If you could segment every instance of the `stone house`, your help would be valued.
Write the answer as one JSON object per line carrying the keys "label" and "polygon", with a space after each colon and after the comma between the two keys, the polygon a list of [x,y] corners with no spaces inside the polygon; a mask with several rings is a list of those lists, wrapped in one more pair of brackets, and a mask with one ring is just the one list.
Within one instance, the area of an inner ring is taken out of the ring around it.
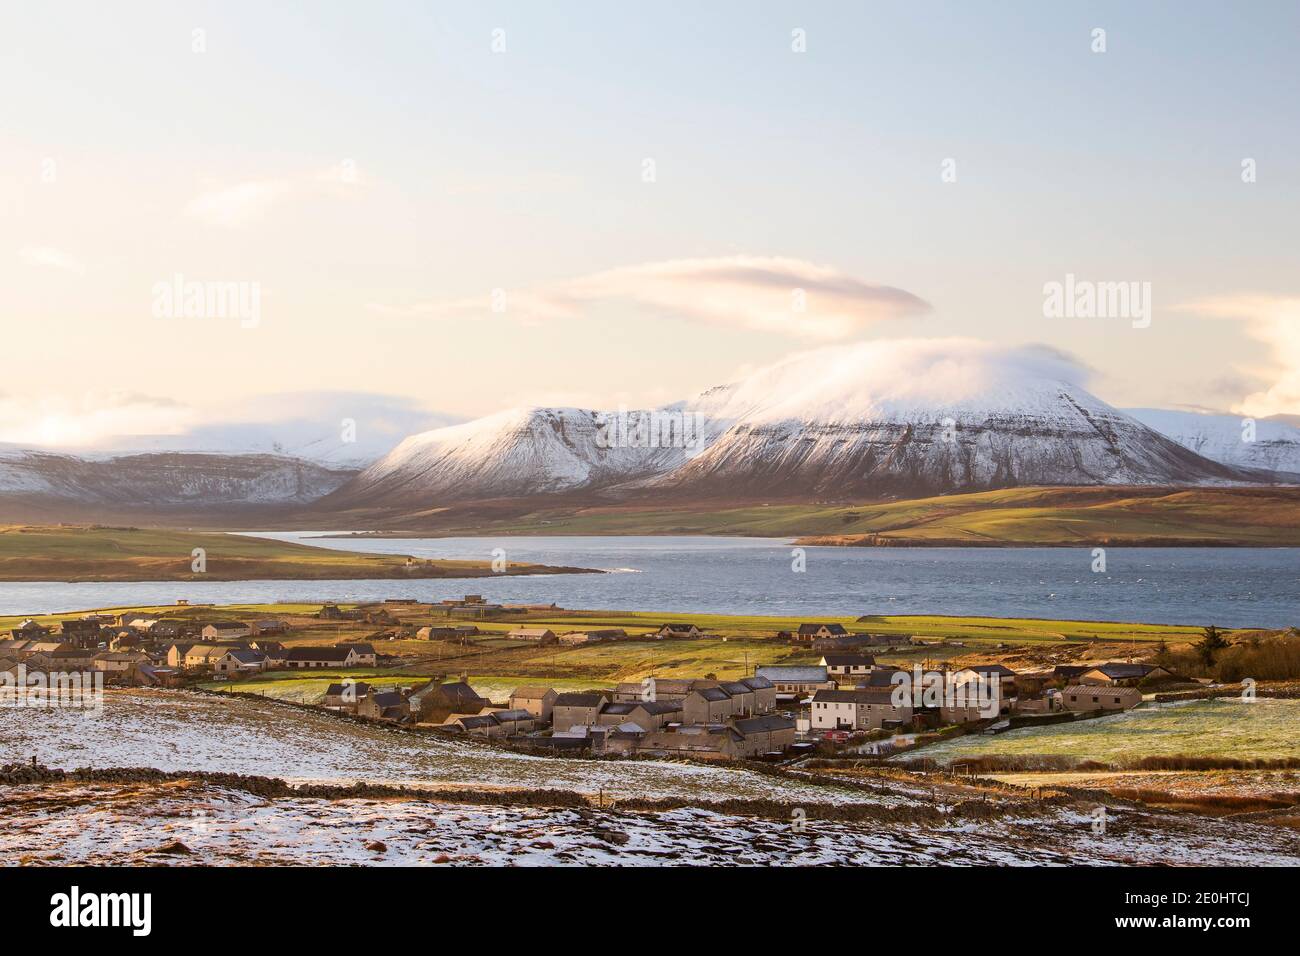
{"label": "stone house", "polygon": [[512,693],[509,700],[510,710],[526,710],[539,720],[547,722],[551,722],[552,710],[558,694],[553,688],[527,685],[516,688]]}
{"label": "stone house", "polygon": [[587,726],[597,724],[599,715],[608,702],[604,692],[589,691],[585,692],[567,692],[558,695],[554,702],[552,712],[552,724],[556,732],[565,732],[576,726]]}

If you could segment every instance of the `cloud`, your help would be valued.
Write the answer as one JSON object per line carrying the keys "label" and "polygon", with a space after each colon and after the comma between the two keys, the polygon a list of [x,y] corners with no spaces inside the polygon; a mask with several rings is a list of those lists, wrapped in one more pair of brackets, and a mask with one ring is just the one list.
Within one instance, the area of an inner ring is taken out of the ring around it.
{"label": "cloud", "polygon": [[185,206],[185,212],[210,224],[227,228],[238,228],[262,219],[273,203],[289,193],[291,186],[287,181],[275,180],[245,182],[203,193],[192,200]]}
{"label": "cloud", "polygon": [[25,264],[41,267],[58,269],[78,275],[84,275],[86,270],[83,264],[79,260],[56,248],[44,246],[28,246],[19,251],[20,257]]}
{"label": "cloud", "polygon": [[201,410],[168,399],[121,391],[87,393],[76,399],[34,398],[23,396],[0,396],[0,442],[72,453],[120,454],[130,452],[202,452],[283,454],[345,464],[369,461],[381,456],[410,434],[459,422],[457,417],[431,411],[416,399],[365,392],[319,391],[276,394],[273,402],[262,396],[223,404],[219,410]]}
{"label": "cloud", "polygon": [[1067,353],[1041,344],[1010,346],[968,338],[904,338],[845,343],[799,352],[757,370],[728,387],[705,394],[690,404],[723,419],[757,421],[811,420],[820,421],[876,421],[899,417],[923,420],[937,409],[954,411],[964,407],[1018,413],[1030,410],[1054,392],[1058,383],[1086,387],[1091,371]]}
{"label": "cloud", "polygon": [[815,340],[836,340],[852,336],[880,321],[929,312],[929,304],[911,293],[894,287],[875,284],[802,260],[777,257],[738,256],[671,260],[614,269],[518,291],[505,290],[503,294],[422,304],[403,308],[374,304],[369,307],[379,313],[437,318],[476,319],[500,310],[524,323],[580,318],[601,305],[625,306],[643,312]]}
{"label": "cloud", "polygon": [[184,212],[213,226],[236,229],[261,221],[275,205],[292,198],[314,198],[343,195],[363,184],[363,178],[351,160],[346,161],[323,170],[292,177],[243,181],[230,185],[212,186],[186,204]]}
{"label": "cloud", "polygon": [[1300,298],[1261,296],[1234,296],[1208,299],[1182,307],[1184,311],[1192,311],[1215,317],[1244,321],[1249,336],[1269,346],[1272,352],[1272,362],[1251,371],[1254,377],[1273,384],[1249,394],[1232,408],[1235,413],[1253,417],[1263,417],[1282,414],[1300,414]]}
{"label": "cloud", "polygon": [[121,390],[88,391],[79,398],[38,398],[25,395],[0,395],[0,442],[56,448],[70,447],[93,448],[122,434],[176,434],[190,426],[195,418],[193,411],[173,401]]}

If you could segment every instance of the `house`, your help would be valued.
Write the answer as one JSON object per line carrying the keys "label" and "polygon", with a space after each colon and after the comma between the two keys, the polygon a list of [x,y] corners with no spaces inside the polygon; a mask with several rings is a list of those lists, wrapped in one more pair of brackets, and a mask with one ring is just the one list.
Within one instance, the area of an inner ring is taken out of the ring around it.
{"label": "house", "polygon": [[1000,664],[978,664],[961,668],[945,675],[944,701],[940,708],[940,716],[945,723],[958,724],[990,719],[1009,711],[1017,696],[1014,671]]}
{"label": "house", "polygon": [[285,635],[289,630],[289,626],[285,621],[269,619],[252,622],[251,629],[252,634],[256,636],[269,635]]}
{"label": "house", "polygon": [[476,715],[489,706],[490,702],[478,694],[465,681],[442,683],[437,679],[433,679],[411,694],[409,699],[411,711],[419,723],[445,723],[448,717],[454,715]]}
{"label": "house", "polygon": [[593,691],[585,692],[567,692],[558,695],[554,702],[552,712],[552,726],[558,732],[568,731],[571,727],[594,725],[598,723],[598,716],[608,702],[604,693]]}
{"label": "house", "polygon": [[505,728],[497,721],[493,715],[463,715],[449,720],[446,724],[469,734],[487,737],[504,736],[506,732]]}
{"label": "house", "polygon": [[708,760],[733,760],[744,750],[745,740],[743,734],[731,726],[715,724],[711,725],[685,725],[670,731],[664,730],[647,732],[641,739],[636,753],[657,756],[674,756]]}
{"label": "house", "polygon": [[339,607],[332,603],[326,603],[317,613],[316,618],[324,620],[342,620],[343,614]]}
{"label": "house", "polygon": [[249,626],[242,623],[231,621],[217,621],[209,623],[203,627],[200,633],[202,638],[207,641],[234,640],[251,635],[252,630]]}
{"label": "house", "polygon": [[805,643],[809,644],[818,639],[835,638],[848,636],[848,631],[839,623],[821,623],[802,623],[791,636],[794,643]]}
{"label": "house", "polygon": [[1077,682],[1081,684],[1091,684],[1132,687],[1144,680],[1171,679],[1174,675],[1163,667],[1141,663],[1109,662],[1092,667],[1078,675]]}
{"label": "house", "polygon": [[758,712],[757,707],[756,693],[751,687],[742,681],[724,681],[719,684],[720,688],[731,697],[733,704],[733,715],[752,715]]}
{"label": "house", "polygon": [[774,685],[778,697],[802,697],[814,693],[820,689],[835,689],[835,683],[829,679],[827,668],[823,666],[770,665],[756,668],[756,676],[765,678]]}
{"label": "house", "polygon": [[373,690],[358,701],[356,713],[360,716],[372,719],[400,722],[409,720],[412,714],[412,709],[407,699],[401,692],[392,690],[379,692]]}
{"label": "house", "polygon": [[704,686],[691,691],[681,703],[685,723],[692,724],[720,723],[738,712],[730,694],[719,686]]}
{"label": "house", "polygon": [[[335,647],[315,646],[296,647],[286,650],[284,657],[284,666],[291,669],[338,668],[361,666],[362,657],[357,652],[356,645],[340,645]],[[370,656],[373,663],[373,648]]]}
{"label": "house", "polygon": [[63,647],[58,649],[37,652],[28,656],[24,662],[30,671],[40,671],[58,673],[69,673],[77,671],[91,671],[95,669],[94,660],[98,652],[94,649],[84,649]]}
{"label": "house", "polygon": [[117,652],[126,651],[139,647],[143,643],[143,639],[136,633],[129,631],[122,631],[111,638],[108,642],[108,646],[109,650]]}
{"label": "house", "polygon": [[179,669],[185,667],[185,659],[188,652],[195,644],[186,642],[188,643],[174,643],[169,646],[164,657],[168,668]]}
{"label": "house", "polygon": [[156,617],[136,617],[129,620],[126,625],[127,628],[143,636],[149,636],[154,627],[160,623],[160,619]]}
{"label": "house", "polygon": [[93,662],[93,667],[95,671],[105,674],[105,679],[130,680],[134,678],[137,671],[143,667],[149,667],[152,662],[147,654],[137,651],[124,651],[120,652],[101,652],[95,655]]}
{"label": "house", "polygon": [[[231,650],[249,650],[246,644],[215,644],[201,643],[190,646],[185,653],[182,665],[187,670],[207,668],[212,668]],[[168,663],[171,667],[171,656],[169,650]]]}
{"label": "house", "polygon": [[345,666],[359,666],[374,667],[377,662],[377,655],[372,643],[357,643],[343,642],[335,646],[341,649],[351,649],[356,663],[350,663]]}
{"label": "house", "polygon": [[735,719],[730,726],[743,737],[737,751],[740,756],[755,756],[767,753],[775,753],[783,751],[795,742],[796,722],[791,718],[773,714]]}
{"label": "house", "polygon": [[684,718],[682,704],[665,701],[650,701],[648,702],[619,702],[607,703],[600,713],[596,721],[599,726],[620,727],[629,731],[634,727],[642,731],[657,730],[669,723],[682,723]]}
{"label": "house", "polygon": [[550,722],[554,703],[559,694],[553,689],[548,687],[532,686],[522,686],[515,689],[510,696],[509,705],[512,710],[526,710],[541,721]]}
{"label": "house", "polygon": [[528,710],[520,708],[512,708],[507,710],[493,711],[490,715],[506,735],[532,732],[536,727],[538,718]]}
{"label": "house", "polygon": [[259,639],[251,643],[250,648],[263,654],[266,659],[266,665],[267,669],[283,666],[286,658],[287,650],[281,642],[270,640],[263,640]]}
{"label": "house", "polygon": [[75,620],[69,620],[62,622],[60,635],[65,641],[80,646],[92,646],[97,645],[100,639],[101,625],[98,619],[83,618]]}
{"label": "house", "polygon": [[371,690],[371,686],[366,682],[346,680],[341,682],[329,684],[326,689],[322,704],[328,710],[356,712],[361,699],[367,696]]}
{"label": "house", "polygon": [[23,654],[34,642],[29,640],[21,639],[8,639],[4,640],[0,640],[0,653],[11,656]]}
{"label": "house", "polygon": [[520,640],[534,642],[541,644],[547,644],[556,642],[557,636],[552,630],[544,628],[517,628],[508,632],[508,637],[513,640]]}
{"label": "house", "polygon": [[743,677],[740,682],[750,688],[754,695],[754,713],[763,713],[773,710],[776,705],[776,689],[774,684],[764,676]]}
{"label": "house", "polygon": [[889,721],[905,722],[911,719],[913,709],[910,704],[895,706],[892,688],[861,688],[850,690],[818,690],[812,699],[810,713],[810,727],[815,731],[846,730],[850,731],[880,729]]}
{"label": "house", "polygon": [[30,619],[25,619],[16,627],[11,630],[11,637],[16,640],[23,639],[41,641],[50,635],[50,628],[41,625]]}
{"label": "house", "polygon": [[664,638],[697,638],[703,635],[697,625],[679,622],[663,623],[655,633]]}
{"label": "house", "polygon": [[420,628],[416,634],[417,638],[423,640],[456,641],[464,641],[471,637],[479,634],[479,628],[475,625],[448,625],[444,626],[428,626]]}
{"label": "house", "polygon": [[266,655],[254,650],[233,649],[228,651],[214,662],[212,666],[215,673],[229,675],[258,673],[266,669],[267,663]]}
{"label": "house", "polygon": [[840,683],[849,678],[855,678],[870,672],[874,665],[874,658],[868,654],[825,654],[820,660],[820,665],[826,668],[828,676]]}
{"label": "house", "polygon": [[1132,709],[1142,702],[1142,693],[1136,687],[1079,684],[1067,686],[1061,693],[1061,703],[1065,710],[1082,712],[1099,711],[1116,711]]}
{"label": "house", "polygon": [[697,679],[659,678],[652,676],[641,681],[625,682],[616,685],[613,700],[623,702],[632,702],[646,700],[658,700],[681,701],[697,686],[717,686],[717,682]]}
{"label": "house", "polygon": [[198,630],[198,626],[190,622],[161,620],[149,630],[149,639],[156,642],[165,641],[173,641],[194,636]]}

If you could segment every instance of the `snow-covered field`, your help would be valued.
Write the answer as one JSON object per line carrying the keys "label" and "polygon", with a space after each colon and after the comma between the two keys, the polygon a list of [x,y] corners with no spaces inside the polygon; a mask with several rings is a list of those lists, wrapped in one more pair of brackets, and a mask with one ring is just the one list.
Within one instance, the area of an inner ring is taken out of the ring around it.
{"label": "snow-covered field", "polygon": [[95,717],[68,711],[9,711],[0,732],[0,746],[10,759],[31,760],[56,768],[148,767],[166,771],[212,771],[276,777],[293,782],[351,783],[355,781],[435,786],[561,789],[610,796],[676,797],[706,800],[764,798],[806,803],[848,802],[899,803],[903,798],[832,787],[802,786],[749,771],[671,762],[574,760],[516,754],[443,737],[395,731],[256,700],[199,695],[181,691],[108,691],[102,715]]}
{"label": "snow-covered field", "polygon": [[1200,818],[1124,813],[1111,819],[1106,836],[1093,833],[1091,815],[1071,811],[950,826],[854,825],[810,820],[801,831],[791,822],[737,817],[692,808],[660,813],[449,805],[422,800],[370,800],[264,799],[211,787],[119,785],[10,787],[0,817],[0,849],[8,863],[34,864],[147,865],[178,864],[451,865],[931,865],[1300,864],[1300,834],[1253,825],[1235,825]]}

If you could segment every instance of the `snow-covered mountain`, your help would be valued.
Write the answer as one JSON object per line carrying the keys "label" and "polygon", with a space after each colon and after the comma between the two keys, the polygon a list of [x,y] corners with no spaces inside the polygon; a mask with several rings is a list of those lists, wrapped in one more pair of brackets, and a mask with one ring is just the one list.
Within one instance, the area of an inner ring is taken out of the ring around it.
{"label": "snow-covered mountain", "polygon": [[451,501],[597,490],[675,496],[855,497],[882,494],[918,495],[1036,484],[1141,484],[1180,485],[1250,483],[1266,476],[1209,460],[1096,398],[1077,383],[1077,368],[1059,355],[1043,349],[1009,349],[969,340],[897,340],[836,347],[797,355],[691,400],[641,415],[671,430],[675,415],[690,441],[647,441],[642,434],[611,428],[615,413],[553,408],[518,409],[408,439],[326,501],[327,506],[428,507]]}
{"label": "snow-covered mountain", "polygon": [[[437,501],[524,496],[600,488],[668,472],[682,464],[694,449],[683,447],[686,443],[672,438],[652,444],[649,433],[643,442],[634,435],[637,425],[645,420],[643,412],[609,413],[573,408],[520,408],[415,435],[361,473],[329,503],[338,506],[421,506]],[[659,421],[675,421],[671,409]]]}
{"label": "snow-covered mountain", "polygon": [[1126,413],[1149,427],[1193,451],[1213,460],[1234,466],[1300,475],[1300,429],[1284,422],[1268,419],[1252,421],[1239,416],[1207,414],[1194,412],[1141,408],[1127,409]]}
{"label": "snow-covered mountain", "polygon": [[337,488],[355,474],[355,470],[329,468],[315,463],[283,456],[161,453],[89,458],[0,445],[0,493],[6,501],[63,502],[119,508],[169,506],[216,507],[249,504],[300,504],[315,500]]}

